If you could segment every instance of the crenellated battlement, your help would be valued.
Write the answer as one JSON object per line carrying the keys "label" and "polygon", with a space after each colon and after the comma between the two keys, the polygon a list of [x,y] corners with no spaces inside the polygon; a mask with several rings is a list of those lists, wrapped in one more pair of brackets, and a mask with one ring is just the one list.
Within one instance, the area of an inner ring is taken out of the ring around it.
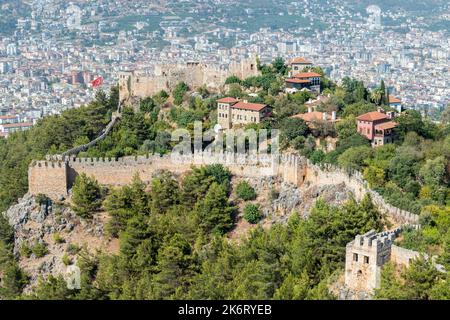
{"label": "crenellated battlement", "polygon": [[[134,173],[138,173],[145,182],[149,182],[156,171],[167,170],[179,175],[190,170],[192,165],[197,166],[212,164],[222,164],[230,170],[235,176],[258,178],[264,176],[276,176],[281,178],[284,182],[298,186],[302,186],[305,181],[316,186],[345,183],[359,201],[365,194],[369,194],[377,208],[384,213],[389,215],[400,223],[418,224],[418,215],[397,208],[385,202],[382,196],[370,188],[359,171],[349,172],[330,165],[319,166],[312,163],[304,157],[293,154],[278,154],[274,155],[261,153],[212,152],[211,150],[206,150],[184,155],[174,153],[162,155],[158,154],[149,154],[116,158],[84,158],[68,155],[57,155],[47,156],[45,160],[31,162],[29,169],[29,192],[33,194],[46,193],[50,196],[55,198],[66,195],[78,174],[84,173],[97,179],[101,184],[114,186],[123,185],[130,183]],[[52,178],[67,181],[65,185],[61,183],[54,182]]]}
{"label": "crenellated battlement", "polygon": [[30,167],[49,168],[61,168],[65,166],[66,164],[66,162],[62,161],[52,161],[43,160],[39,161],[32,161],[32,164],[31,162]]}
{"label": "crenellated battlement", "polygon": [[[163,170],[171,171],[176,174],[182,174],[190,170],[193,165],[198,166],[212,164],[221,164],[228,168],[233,175],[244,177],[279,176],[284,182],[298,185],[302,184],[305,174],[305,163],[300,156],[292,155],[281,155],[222,152],[203,151],[185,155],[172,153],[164,155],[156,154],[150,154],[117,158],[83,158],[72,156],[47,156],[46,160],[32,161],[29,167],[29,190],[30,194],[44,193],[53,198],[65,196],[73,184],[77,175],[84,173],[89,176],[94,176],[101,185],[116,186],[129,184],[136,171],[144,182],[149,182],[156,172]],[[54,183],[59,179],[67,182],[66,184]],[[64,168],[63,172],[56,170]]]}
{"label": "crenellated battlement", "polygon": [[402,226],[389,231],[377,233],[373,230],[361,235],[357,235],[353,241],[349,242],[346,246],[345,275],[345,283],[346,287],[355,292],[364,292],[372,295],[374,289],[379,288],[381,279],[381,267],[389,261],[393,261],[397,263],[405,264],[409,264],[409,257],[416,257],[420,254],[411,250],[399,249],[393,244],[398,235],[402,232]]}

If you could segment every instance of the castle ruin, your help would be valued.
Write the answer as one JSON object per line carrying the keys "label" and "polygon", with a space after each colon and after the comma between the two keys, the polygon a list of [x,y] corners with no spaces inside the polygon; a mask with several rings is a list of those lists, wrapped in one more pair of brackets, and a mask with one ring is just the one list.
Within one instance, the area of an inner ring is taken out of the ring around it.
{"label": "castle ruin", "polygon": [[143,98],[154,95],[162,90],[164,90],[170,93],[178,83],[184,82],[193,90],[205,85],[208,89],[216,92],[222,89],[226,79],[230,76],[234,75],[242,79],[252,76],[256,76],[260,74],[257,67],[257,61],[255,57],[231,62],[227,67],[197,62],[190,62],[183,64],[159,64],[155,66],[153,74],[147,74],[142,71],[124,71],[119,73],[119,97],[120,101],[127,101],[131,98]]}
{"label": "castle ruin", "polygon": [[[379,288],[381,283],[381,270],[383,265],[390,261],[403,266],[409,266],[410,262],[420,256],[419,252],[400,247],[393,244],[394,240],[402,230],[400,227],[393,230],[382,232],[377,234],[372,230],[362,235],[357,235],[355,239],[346,245],[345,270],[345,287],[354,293],[364,293],[369,296],[373,294],[375,289]],[[425,254],[424,258],[429,258]]]}
{"label": "castle ruin", "polygon": [[[53,199],[59,199],[68,196],[77,176],[83,173],[96,179],[101,185],[110,186],[123,186],[131,183],[133,176],[137,173],[144,182],[149,183],[155,175],[164,170],[168,171],[176,175],[181,175],[191,170],[193,166],[217,163],[222,163],[235,177],[250,178],[259,178],[263,176],[279,178],[285,183],[300,187],[304,185],[316,184],[319,186],[325,184],[337,184],[344,183],[352,192],[357,200],[361,200],[363,196],[369,193],[373,202],[381,212],[390,216],[399,223],[413,225],[418,224],[418,215],[396,208],[385,202],[381,196],[369,188],[359,172],[349,173],[332,166],[321,167],[313,164],[304,157],[290,154],[280,155],[257,155],[229,153],[215,153],[204,151],[190,155],[152,155],[124,157],[119,159],[99,158],[78,158],[74,156],[64,156],[48,157],[47,160],[34,161],[30,164],[28,173],[29,191],[31,195],[44,194]],[[362,292],[368,297],[380,286],[381,268],[386,262],[391,261],[403,265],[409,265],[410,261],[420,255],[420,253],[396,246],[392,243],[402,229],[398,228],[393,231],[378,233],[371,231],[363,235],[359,235],[346,246],[345,273],[345,287],[352,292]]]}
{"label": "castle ruin", "polygon": [[155,173],[165,170],[180,175],[192,169],[193,165],[220,163],[227,167],[234,176],[252,178],[258,178],[262,176],[280,177],[284,182],[296,185],[301,185],[306,175],[304,160],[293,155],[284,155],[279,158],[274,156],[261,156],[255,158],[249,155],[241,155],[233,153],[224,153],[218,154],[203,152],[199,154],[179,156],[167,155],[162,156],[158,155],[133,156],[116,159],[102,158],[90,158],[64,157],[39,161],[34,161],[30,164],[28,173],[29,193],[33,195],[44,194],[55,200],[67,196],[77,176],[83,173],[96,179],[101,185],[110,186],[122,186],[131,183],[134,174],[138,173],[141,179],[147,183],[151,181]]}

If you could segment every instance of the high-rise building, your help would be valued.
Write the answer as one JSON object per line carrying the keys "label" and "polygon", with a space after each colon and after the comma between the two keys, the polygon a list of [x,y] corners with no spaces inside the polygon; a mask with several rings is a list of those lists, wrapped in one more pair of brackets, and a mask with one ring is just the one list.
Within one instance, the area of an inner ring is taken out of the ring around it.
{"label": "high-rise building", "polygon": [[367,7],[366,11],[369,15],[368,20],[368,25],[369,29],[373,30],[380,29],[382,25],[381,24],[381,8],[375,5],[369,5],[371,6]]}

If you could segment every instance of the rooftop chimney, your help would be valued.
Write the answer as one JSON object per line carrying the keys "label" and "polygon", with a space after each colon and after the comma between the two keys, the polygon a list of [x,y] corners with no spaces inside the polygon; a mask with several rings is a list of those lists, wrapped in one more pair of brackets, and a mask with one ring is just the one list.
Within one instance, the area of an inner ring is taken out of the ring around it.
{"label": "rooftop chimney", "polygon": [[312,111],[312,107],[308,107],[308,113],[311,113]]}
{"label": "rooftop chimney", "polygon": [[324,112],[322,114],[322,118],[325,122],[327,119],[327,114],[328,113]]}
{"label": "rooftop chimney", "polygon": [[378,106],[377,111],[381,113],[385,113],[386,112],[382,109],[384,108],[379,107]]}

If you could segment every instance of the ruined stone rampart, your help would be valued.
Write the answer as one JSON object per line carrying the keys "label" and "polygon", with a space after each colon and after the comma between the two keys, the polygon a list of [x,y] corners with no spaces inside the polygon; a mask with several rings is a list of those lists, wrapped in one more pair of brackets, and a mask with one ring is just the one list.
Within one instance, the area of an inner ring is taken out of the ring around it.
{"label": "ruined stone rampart", "polygon": [[[394,245],[392,245],[391,250],[391,261],[395,262],[397,264],[408,266],[412,260],[417,258],[421,255],[420,254],[419,252],[404,248]],[[428,257],[425,253],[424,256],[425,258],[429,258]]]}
{"label": "ruined stone rampart", "polygon": [[179,175],[188,171],[194,166],[219,163],[227,167],[233,175],[248,178],[258,178],[262,176],[277,176],[287,183],[299,185],[303,182],[305,166],[301,164],[302,159],[293,155],[273,156],[261,156],[241,155],[232,153],[214,154],[205,152],[187,156],[161,155],[132,156],[117,159],[105,158],[89,158],[63,157],[59,160],[41,161],[33,161],[29,168],[29,193],[34,194],[43,193],[52,198],[58,198],[66,195],[73,184],[77,175],[84,174],[94,177],[101,185],[120,186],[128,184],[132,181],[133,176],[137,173],[144,182],[150,182],[155,173],[165,170]]}
{"label": "ruined stone rampart", "polygon": [[370,194],[375,205],[384,213],[392,217],[398,222],[404,224],[418,224],[418,215],[397,208],[385,202],[381,195],[371,189],[358,171],[349,172],[333,166],[318,166],[313,164],[305,158],[300,156],[289,154],[279,156],[261,155],[256,156],[231,153],[211,153],[206,151],[192,155],[182,156],[167,155],[163,156],[157,155],[133,156],[116,159],[92,158],[80,158],[63,156],[56,160],[44,161],[33,161],[29,168],[29,192],[33,194],[42,193],[54,198],[67,195],[77,175],[84,173],[97,179],[101,185],[118,186],[129,184],[134,174],[138,173],[141,179],[146,182],[150,181],[156,172],[165,170],[178,174],[182,174],[191,169],[193,165],[197,166],[216,163],[222,164],[230,170],[233,175],[248,178],[258,178],[264,176],[277,176],[284,182],[298,186],[314,184],[318,186],[333,185],[344,183],[360,201],[366,194]]}
{"label": "ruined stone rampart", "polygon": [[349,172],[333,165],[314,165],[308,159],[307,164],[307,173],[305,179],[308,183],[314,184],[319,186],[322,185],[338,184],[343,183],[353,192],[357,200],[361,200],[368,193],[371,197],[373,202],[379,210],[393,217],[398,222],[402,224],[418,224],[419,216],[410,212],[401,209],[387,203],[379,193],[371,189],[368,184],[364,179],[362,174],[358,171],[351,171]]}
{"label": "ruined stone rampart", "polygon": [[146,74],[139,71],[124,71],[119,74],[119,94],[120,100],[126,100],[132,97],[144,98],[155,94],[163,90],[171,92],[179,82],[184,82],[193,90],[205,85],[209,90],[216,91],[220,91],[223,87],[227,77],[234,75],[242,79],[259,74],[255,57],[238,61],[234,61],[225,67],[216,65],[201,63],[171,64],[164,64],[156,65],[153,74]]}

